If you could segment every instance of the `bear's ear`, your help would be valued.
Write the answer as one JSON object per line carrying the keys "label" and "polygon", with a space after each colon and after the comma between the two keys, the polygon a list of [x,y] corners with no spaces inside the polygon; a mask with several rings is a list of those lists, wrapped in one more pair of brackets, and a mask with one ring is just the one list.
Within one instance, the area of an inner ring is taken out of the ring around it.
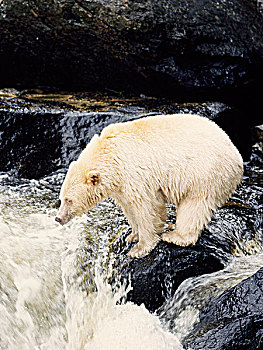
{"label": "bear's ear", "polygon": [[100,182],[100,175],[98,171],[94,170],[92,171],[90,171],[87,175],[86,182],[91,184],[96,185]]}

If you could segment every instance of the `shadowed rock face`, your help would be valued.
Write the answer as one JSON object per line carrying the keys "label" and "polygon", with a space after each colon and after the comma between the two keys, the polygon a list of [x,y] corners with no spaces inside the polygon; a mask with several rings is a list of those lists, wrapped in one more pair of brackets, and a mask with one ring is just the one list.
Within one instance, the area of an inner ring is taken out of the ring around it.
{"label": "shadowed rock face", "polygon": [[262,349],[263,343],[263,267],[256,274],[236,286],[225,292],[220,296],[211,300],[205,308],[200,311],[200,323],[197,324],[193,332],[185,340],[186,348],[203,349]]}
{"label": "shadowed rock face", "polygon": [[31,109],[24,108],[18,109],[0,109],[0,152],[1,160],[0,171],[10,171],[16,176],[28,178],[39,178],[62,167],[68,167],[71,161],[75,159],[90,140],[93,135],[101,132],[104,127],[110,123],[132,119],[133,114],[111,113],[113,112],[96,113],[72,112],[68,110],[60,110],[33,106]]}
{"label": "shadowed rock face", "polygon": [[28,86],[45,85],[79,89],[100,89],[106,87],[116,89],[142,92],[150,94],[181,96],[191,94],[196,98],[198,94],[209,89],[210,93],[216,94],[218,90],[225,90],[226,96],[232,88],[246,88],[259,84],[259,70],[262,70],[263,40],[262,36],[263,18],[258,9],[255,1],[247,0],[234,1],[192,0],[149,0],[144,2],[131,0],[85,0],[81,1],[71,0],[36,0],[32,1],[2,0],[0,4],[0,36],[1,86],[20,84]]}
{"label": "shadowed rock face", "polygon": [[179,104],[165,99],[149,98],[129,99],[91,94],[57,94],[22,91],[11,89],[0,90],[0,171],[10,171],[18,177],[31,178],[39,178],[61,168],[68,168],[71,161],[75,160],[94,134],[99,134],[109,123],[124,122],[151,113],[157,114],[188,113],[196,113],[214,120],[227,131],[235,144],[250,153],[249,132],[244,122],[241,126],[239,115],[234,109],[222,103],[215,102]]}

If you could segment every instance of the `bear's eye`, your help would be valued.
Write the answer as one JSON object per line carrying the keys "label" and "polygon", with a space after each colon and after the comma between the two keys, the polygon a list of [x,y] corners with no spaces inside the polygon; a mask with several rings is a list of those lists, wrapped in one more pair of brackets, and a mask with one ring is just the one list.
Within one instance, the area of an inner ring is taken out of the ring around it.
{"label": "bear's eye", "polygon": [[65,198],[65,202],[70,205],[74,202],[70,199],[68,198],[67,198]]}

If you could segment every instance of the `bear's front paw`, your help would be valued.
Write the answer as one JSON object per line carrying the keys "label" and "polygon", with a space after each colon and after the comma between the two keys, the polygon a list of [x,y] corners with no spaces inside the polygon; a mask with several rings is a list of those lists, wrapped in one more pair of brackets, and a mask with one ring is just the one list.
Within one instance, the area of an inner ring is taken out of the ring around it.
{"label": "bear's front paw", "polygon": [[132,258],[140,258],[146,256],[154,247],[155,246],[151,246],[145,245],[139,242],[129,251],[128,256]]}
{"label": "bear's front paw", "polygon": [[133,242],[137,242],[139,239],[139,237],[137,233],[131,233],[128,237],[127,235],[126,241],[131,243]]}
{"label": "bear's front paw", "polygon": [[173,243],[180,246],[187,246],[193,244],[193,246],[196,242],[196,239],[192,239],[188,237],[184,237],[174,230],[175,231],[172,231],[162,234],[161,238],[163,239],[161,240],[171,243]]}

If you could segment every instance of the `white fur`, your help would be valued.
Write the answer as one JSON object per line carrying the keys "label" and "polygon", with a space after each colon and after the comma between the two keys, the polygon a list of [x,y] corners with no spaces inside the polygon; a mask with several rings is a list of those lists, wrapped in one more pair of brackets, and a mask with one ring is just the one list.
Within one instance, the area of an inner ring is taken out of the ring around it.
{"label": "white fur", "polygon": [[166,203],[174,203],[177,207],[177,216],[175,230],[162,235],[162,239],[176,244],[183,245],[195,244],[201,231],[209,221],[214,211],[228,199],[242,179],[243,171],[243,161],[238,151],[224,131],[213,122],[205,118],[194,115],[180,115],[152,116],[124,123],[112,124],[105,128],[100,136],[96,135],[87,146],[78,159],[70,168],[61,190],[61,197],[62,203],[59,215],[66,223],[72,216],[81,214],[104,198],[111,196],[122,208],[132,228],[132,233],[129,237],[129,241],[140,240],[128,254],[133,257],[145,256],[156,244],[160,238],[160,234],[164,229],[164,223],[166,219]]}

